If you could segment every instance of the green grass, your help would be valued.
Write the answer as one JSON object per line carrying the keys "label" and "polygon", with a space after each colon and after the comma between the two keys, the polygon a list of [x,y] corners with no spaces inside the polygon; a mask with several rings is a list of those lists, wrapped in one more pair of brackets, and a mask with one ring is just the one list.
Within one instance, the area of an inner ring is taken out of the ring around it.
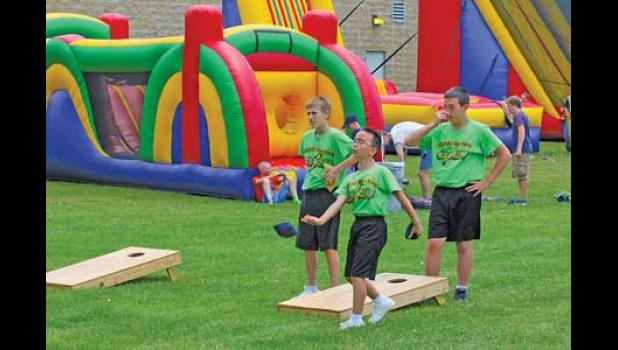
{"label": "green grass", "polygon": [[[447,244],[444,250],[441,275],[448,277],[450,289],[445,306],[415,305],[394,311],[378,324],[339,332],[336,319],[276,311],[276,304],[300,292],[305,280],[303,253],[295,248],[293,239],[281,239],[275,233],[271,225],[286,220],[295,222],[299,207],[291,202],[270,206],[249,202],[122,187],[56,182],[47,182],[46,209],[46,271],[52,270],[130,246],[180,250],[183,262],[177,269],[178,280],[171,283],[163,271],[116,287],[66,291],[47,288],[46,296],[46,340],[48,349],[422,349],[562,349],[570,347],[570,249],[570,204],[556,202],[552,195],[570,188],[570,155],[563,151],[563,143],[545,143],[531,161],[529,203],[527,207],[508,207],[506,202],[482,202],[482,240],[474,242],[474,264],[470,285],[470,300],[466,305],[452,300],[452,290],[456,282],[454,244]],[[389,237],[377,271],[422,274],[426,234],[416,242],[402,238],[408,216],[401,212],[388,218]],[[510,164],[501,177],[485,194],[509,199],[517,193],[516,181],[510,178]],[[342,214],[339,245],[343,271],[349,228],[353,219],[347,205]],[[406,162],[406,176],[413,181],[406,190],[408,194],[418,196],[420,191],[415,173],[419,157],[409,156]],[[324,257],[319,258],[319,284],[324,287],[328,284]],[[427,228],[428,210],[418,210],[423,224]],[[488,169],[495,163],[490,159]]]}

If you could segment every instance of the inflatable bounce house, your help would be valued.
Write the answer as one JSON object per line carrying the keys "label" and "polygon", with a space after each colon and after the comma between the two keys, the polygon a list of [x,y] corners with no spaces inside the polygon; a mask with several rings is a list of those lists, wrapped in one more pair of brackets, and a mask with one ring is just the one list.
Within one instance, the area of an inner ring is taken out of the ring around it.
{"label": "inflatable bounce house", "polygon": [[[146,187],[222,197],[252,200],[256,196],[251,181],[259,161],[268,160],[275,166],[295,166],[300,185],[304,177],[304,160],[296,155],[302,136],[310,127],[305,114],[304,103],[311,97],[322,94],[333,103],[331,125],[341,126],[346,114],[356,114],[361,125],[383,130],[383,118],[376,86],[363,61],[350,51],[337,44],[337,19],[332,12],[302,7],[303,15],[294,18],[295,29],[267,24],[241,25],[224,29],[222,12],[218,7],[198,5],[186,10],[184,36],[152,39],[128,39],[128,18],[115,14],[107,14],[98,19],[76,14],[56,13],[46,15],[46,178]],[[284,3],[297,6],[306,2],[293,0]]]}
{"label": "inflatable bounce house", "polygon": [[[425,124],[433,119],[447,87],[461,84],[473,94],[469,114],[472,118],[489,125],[505,144],[512,144],[511,135],[502,110],[494,100],[527,91],[538,104],[529,101],[523,106],[531,121],[534,150],[538,150],[541,120],[560,117],[555,107],[565,93],[564,84],[554,89],[549,88],[559,76],[570,77],[570,65],[533,50],[539,45],[554,53],[565,48],[550,46],[544,41],[534,44],[529,33],[514,35],[511,26],[521,31],[521,14],[537,14],[527,20],[534,24],[559,23],[551,28],[562,37],[570,37],[550,1],[522,0],[517,2],[525,11],[506,10],[510,21],[503,20],[505,10],[489,1],[453,0],[419,0],[419,36],[418,89],[425,92],[397,92],[397,87],[390,81],[373,79],[363,61],[344,46],[331,0],[223,0],[221,8],[197,4],[186,11],[184,36],[144,39],[129,39],[129,19],[119,14],[105,14],[98,19],[77,14],[55,13],[46,15],[46,173],[48,179],[94,182],[146,187],[222,197],[253,200],[255,193],[251,180],[260,161],[267,160],[275,167],[294,167],[301,187],[305,175],[304,160],[296,155],[302,136],[310,128],[303,105],[310,97],[325,95],[333,104],[331,126],[340,127],[346,115],[355,114],[361,125],[384,131],[400,121],[408,120]],[[535,70],[551,64],[533,62],[522,48],[525,43],[532,54],[557,62],[551,75],[541,75]],[[533,12],[539,5],[544,11]]]}
{"label": "inflatable bounce house", "polygon": [[[454,36],[447,37],[436,35],[435,30],[438,24],[442,25],[442,21],[436,19],[444,3],[448,3],[449,9],[457,8],[457,13],[448,15],[459,18],[463,14],[458,7],[462,1],[428,0],[431,5],[427,5],[421,0],[419,6],[430,6],[436,13],[426,11],[424,7],[419,9],[419,83],[418,90],[427,92],[407,92],[397,93],[397,87],[393,82],[386,80],[375,80],[376,88],[380,96],[380,103],[387,132],[394,124],[404,121],[412,121],[422,124],[427,124],[435,118],[436,111],[443,103],[443,93],[451,86],[462,85],[472,93],[469,113],[470,117],[491,127],[495,134],[508,146],[512,144],[512,131],[505,118],[503,109],[495,101],[506,97],[506,90],[498,92],[492,89],[501,82],[496,81],[499,77],[484,74],[486,88],[481,89],[467,80],[467,76],[477,78],[480,68],[465,62],[460,65],[465,68],[459,69],[459,58],[470,60],[471,57],[484,57],[490,55],[481,43],[455,58],[457,62],[457,71],[444,71],[445,67],[437,67],[435,62],[446,62],[450,68],[454,56],[442,49],[453,45]],[[334,11],[331,0],[267,0],[263,1],[247,0],[223,0],[223,8],[226,26],[257,24],[270,24],[298,30],[302,30],[302,21],[298,21],[308,10],[315,9]],[[543,107],[533,102],[524,103],[524,109],[530,119],[532,129],[531,135],[535,152],[539,150],[540,130]],[[496,42],[494,38],[483,35],[477,32],[469,34],[469,38],[480,42],[484,40],[490,41],[489,45]],[[338,44],[342,47],[344,41],[338,29]],[[475,25],[484,24],[483,19],[477,15]],[[459,80],[459,71],[465,71],[465,79]],[[449,79],[435,83],[445,74],[449,75]],[[520,91],[512,89],[513,94],[519,94],[525,90]],[[394,151],[394,147],[387,147],[387,151]],[[433,66],[427,66],[427,62],[432,62]],[[409,153],[418,153],[414,149]]]}
{"label": "inflatable bounce house", "polygon": [[[570,51],[571,30],[570,25],[570,0],[522,0],[512,1],[480,0],[419,0],[417,90],[431,92],[441,92],[453,85],[461,85],[472,93],[496,100],[526,92],[530,97],[530,101],[543,107],[541,119],[535,111],[526,110],[533,127],[539,128],[542,139],[562,139],[561,123],[564,119],[563,108],[570,91],[571,80]],[[485,120],[493,127],[500,127],[499,118]],[[491,112],[485,111],[488,118]]]}

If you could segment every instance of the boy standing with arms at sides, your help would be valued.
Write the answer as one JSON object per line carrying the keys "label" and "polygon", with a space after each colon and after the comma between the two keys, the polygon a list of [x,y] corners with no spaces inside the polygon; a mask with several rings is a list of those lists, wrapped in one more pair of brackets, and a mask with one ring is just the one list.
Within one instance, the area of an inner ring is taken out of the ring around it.
{"label": "boy standing with arms at sides", "polygon": [[297,237],[296,247],[305,251],[305,262],[308,281],[299,297],[317,292],[317,250],[325,251],[331,287],[339,286],[339,257],[337,252],[339,223],[339,215],[335,216],[323,226],[317,227],[304,223],[300,219],[306,215],[319,216],[334,202],[335,198],[331,191],[341,183],[346,174],[342,173],[332,182],[328,183],[324,180],[325,170],[330,169],[350,157],[351,153],[352,140],[340,131],[329,126],[328,121],[331,110],[331,103],[323,97],[319,96],[309,100],[306,105],[307,115],[312,128],[304,134],[300,144],[299,153],[305,160],[307,171],[302,188],[304,194],[299,213],[299,233]]}
{"label": "boy standing with arms at sides", "polygon": [[528,118],[522,109],[522,102],[520,98],[516,96],[511,96],[505,102],[510,114],[512,117],[512,131],[513,149],[510,150],[514,156],[512,162],[512,177],[517,179],[519,190],[519,198],[510,199],[508,205],[520,205],[524,206],[527,204],[528,184],[529,154],[533,152],[530,134],[530,130]]}
{"label": "boy standing with arms at sides", "polygon": [[[406,138],[406,145],[413,146],[420,142],[421,151],[432,150],[433,180],[436,185],[432,198],[429,221],[428,242],[425,258],[425,273],[429,276],[438,276],[440,266],[442,250],[445,241],[455,241],[457,246],[457,285],[454,296],[455,300],[466,301],[468,294],[467,287],[472,267],[473,256],[472,249],[472,239],[480,239],[480,224],[481,192],[490,186],[502,172],[511,158],[510,152],[495,135],[488,126],[469,119],[466,113],[469,106],[469,94],[461,87],[453,87],[444,94],[444,110],[439,110],[434,121],[426,126],[409,134]],[[498,158],[490,174],[484,177],[485,159],[495,151]]]}
{"label": "boy standing with arms at sides", "polygon": [[376,164],[373,157],[381,148],[381,138],[378,132],[371,129],[365,128],[358,132],[355,137],[352,148],[353,155],[359,163],[359,170],[349,175],[336,192],[337,200],[319,217],[306,215],[301,221],[314,225],[322,225],[339,212],[346,202],[352,203],[352,212],[355,216],[355,221],[351,228],[346,260],[345,273],[346,278],[353,287],[353,302],[352,315],[347,321],[340,323],[340,329],[364,326],[362,316],[366,295],[374,300],[373,310],[369,322],[374,323],[379,321],[391,309],[395,306],[395,302],[387,296],[382,295],[371,281],[375,279],[379,255],[387,240],[387,226],[384,218],[387,214],[387,205],[390,194],[394,192],[396,197],[408,214],[414,225],[411,234],[418,237],[422,232],[422,226],[414,209],[402,190],[394,176],[386,167]]}

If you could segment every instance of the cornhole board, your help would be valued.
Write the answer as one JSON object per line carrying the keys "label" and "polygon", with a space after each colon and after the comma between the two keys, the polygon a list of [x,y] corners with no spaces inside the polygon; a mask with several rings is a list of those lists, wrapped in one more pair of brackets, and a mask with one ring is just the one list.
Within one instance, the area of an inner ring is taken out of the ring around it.
{"label": "cornhole board", "polygon": [[[446,303],[443,296],[448,290],[448,281],[446,277],[435,277],[395,273],[381,273],[376,276],[374,283],[380,293],[391,298],[396,302],[395,309],[428,299],[434,298],[439,305]],[[346,284],[320,291],[303,297],[295,298],[277,304],[277,311],[289,311],[340,318],[341,319],[349,317],[352,311],[352,284]],[[373,301],[367,296],[363,310],[364,315],[371,314]]]}
{"label": "cornhole board", "polygon": [[135,247],[129,247],[117,251],[46,273],[46,287],[69,289],[92,287],[105,287],[112,286],[150,274],[165,269],[170,279],[174,281],[176,277],[174,267],[181,263],[180,251]]}

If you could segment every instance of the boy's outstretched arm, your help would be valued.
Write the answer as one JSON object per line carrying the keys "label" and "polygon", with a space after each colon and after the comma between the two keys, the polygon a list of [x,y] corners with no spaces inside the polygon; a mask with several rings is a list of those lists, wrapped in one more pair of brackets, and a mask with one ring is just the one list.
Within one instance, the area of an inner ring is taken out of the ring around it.
{"label": "boy's outstretched arm", "polygon": [[339,195],[336,200],[336,201],[331,204],[328,208],[322,215],[322,216],[318,218],[313,216],[307,215],[301,218],[302,222],[312,225],[321,226],[333,217],[342,208],[346,201],[346,196],[342,195]]}
{"label": "boy's outstretched arm", "polygon": [[422,235],[423,227],[418,217],[416,212],[411,203],[402,190],[394,192],[395,196],[398,200],[409,216],[414,225],[412,232],[418,236]]}
{"label": "boy's outstretched arm", "polygon": [[474,183],[465,189],[469,192],[475,191],[474,196],[476,196],[490,186],[502,172],[511,159],[512,157],[510,151],[502,143],[495,152],[499,156],[494,167],[490,173],[486,178],[479,182]]}

